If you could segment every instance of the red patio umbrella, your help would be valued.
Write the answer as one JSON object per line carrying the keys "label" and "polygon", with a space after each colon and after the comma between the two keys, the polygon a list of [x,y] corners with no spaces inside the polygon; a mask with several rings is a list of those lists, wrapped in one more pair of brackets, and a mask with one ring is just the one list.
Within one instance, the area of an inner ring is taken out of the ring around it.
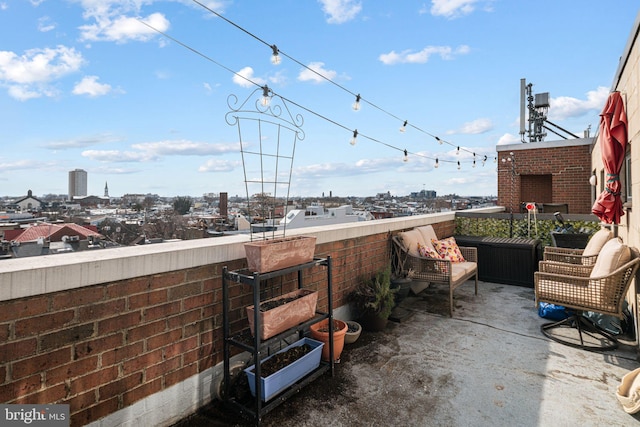
{"label": "red patio umbrella", "polygon": [[624,214],[621,197],[621,186],[619,175],[625,156],[627,141],[627,117],[623,101],[619,92],[613,92],[609,96],[600,117],[599,133],[602,159],[607,177],[605,190],[597,197],[591,211],[604,222],[611,224],[619,224],[620,218]]}

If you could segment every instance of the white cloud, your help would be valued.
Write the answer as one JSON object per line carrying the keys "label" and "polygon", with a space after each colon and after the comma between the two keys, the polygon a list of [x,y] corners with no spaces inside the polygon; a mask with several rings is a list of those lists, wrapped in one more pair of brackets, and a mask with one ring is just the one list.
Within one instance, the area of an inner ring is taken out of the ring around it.
{"label": "white cloud", "polygon": [[66,140],[62,140],[51,142],[44,145],[48,149],[59,150],[77,148],[85,147],[98,144],[116,142],[121,140],[121,138],[106,133],[96,135],[80,137]]}
{"label": "white cloud", "polygon": [[158,31],[165,32],[170,28],[170,23],[162,13],[154,13],[142,19],[120,15],[116,15],[119,11],[102,10],[99,7],[100,11],[85,11],[85,19],[89,16],[96,18],[96,23],[84,25],[79,27],[81,34],[80,38],[84,41],[114,41],[119,43],[123,43],[130,40],[145,41],[149,40],[158,34]]}
{"label": "white cloud", "polygon": [[74,49],[61,45],[54,48],[32,49],[26,51],[23,55],[19,56],[15,53],[10,51],[0,51],[0,86],[6,86],[10,96],[21,101],[44,96],[55,96],[57,91],[49,86],[50,82],[77,71],[84,65],[85,61],[81,54]]}
{"label": "white cloud", "polygon": [[322,5],[322,9],[325,14],[329,15],[327,22],[331,24],[341,24],[353,20],[362,9],[362,3],[352,0],[318,0]]}
{"label": "white cloud", "polygon": [[490,119],[486,118],[481,118],[473,121],[464,123],[460,129],[453,131],[448,131],[447,134],[480,134],[485,133],[493,129],[493,124]]}
{"label": "white cloud", "polygon": [[507,145],[521,142],[520,136],[513,135],[509,133],[505,133],[504,135],[500,137],[497,143],[497,145]]}
{"label": "white cloud", "polygon": [[417,52],[413,52],[410,50],[405,50],[401,52],[392,51],[388,53],[379,55],[379,60],[386,65],[391,65],[399,63],[426,63],[432,55],[439,55],[444,60],[450,60],[459,55],[469,54],[470,50],[469,46],[465,45],[461,45],[454,49],[449,46],[428,46]]}
{"label": "white cloud", "polygon": [[549,119],[553,121],[558,120],[581,116],[590,111],[594,110],[599,112],[603,107],[609,95],[609,89],[605,87],[598,87],[596,90],[588,91],[586,101],[571,97],[565,97],[551,98],[549,102],[550,104],[548,115]]}
{"label": "white cloud", "polygon": [[164,156],[200,156],[219,155],[230,152],[239,152],[239,143],[223,144],[216,144],[190,141],[186,140],[167,140],[164,141],[132,144],[131,150],[87,150],[82,152],[82,156],[101,162],[145,162],[158,160]]}
{"label": "white cloud", "polygon": [[38,19],[38,30],[41,32],[48,32],[53,30],[57,27],[56,23],[52,22],[51,23],[51,18],[47,16]]}
{"label": "white cloud", "polygon": [[253,87],[254,83],[261,86],[267,82],[263,79],[258,77],[253,76],[254,71],[252,67],[246,67],[236,72],[233,76],[233,82],[238,85],[246,88]]}
{"label": "white cloud", "polygon": [[158,156],[149,155],[149,153],[115,150],[86,150],[81,153],[82,156],[96,161],[105,162],[143,162],[157,160]]}
{"label": "white cloud", "polygon": [[479,0],[432,0],[431,14],[435,16],[443,16],[449,18],[454,18],[471,13],[475,9],[475,5]]}
{"label": "white cloud", "polygon": [[336,76],[337,72],[332,70],[328,70],[323,68],[325,64],[322,62],[313,62],[308,64],[307,68],[303,69],[298,76],[298,81],[310,81],[316,83],[321,83],[325,81],[322,76],[329,80],[333,80]]}
{"label": "white cloud", "polygon": [[148,153],[153,156],[168,155],[195,155],[199,156],[206,155],[218,155],[230,152],[239,152],[240,148],[239,143],[231,144],[217,144],[201,142],[196,142],[185,140],[169,140],[165,141],[132,144],[132,148]]}
{"label": "white cloud", "polygon": [[95,76],[85,76],[80,82],[76,84],[72,92],[73,94],[80,95],[87,95],[91,97],[95,97],[105,95],[112,91],[112,87],[108,84],[103,84],[98,82],[99,77]]}
{"label": "white cloud", "polygon": [[241,163],[236,161],[223,160],[213,159],[209,159],[206,163],[202,165],[198,168],[198,172],[226,172],[231,171],[240,166]]}

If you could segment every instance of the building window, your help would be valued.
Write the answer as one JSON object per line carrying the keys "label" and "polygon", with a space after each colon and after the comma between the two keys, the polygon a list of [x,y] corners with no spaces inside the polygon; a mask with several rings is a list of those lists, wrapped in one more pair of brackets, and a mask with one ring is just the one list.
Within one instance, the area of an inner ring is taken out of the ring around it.
{"label": "building window", "polygon": [[622,186],[624,193],[624,198],[625,202],[632,202],[632,179],[631,172],[632,174],[631,161],[631,154],[630,149],[628,149],[625,158],[623,166],[623,170],[621,176],[624,181],[622,182]]}

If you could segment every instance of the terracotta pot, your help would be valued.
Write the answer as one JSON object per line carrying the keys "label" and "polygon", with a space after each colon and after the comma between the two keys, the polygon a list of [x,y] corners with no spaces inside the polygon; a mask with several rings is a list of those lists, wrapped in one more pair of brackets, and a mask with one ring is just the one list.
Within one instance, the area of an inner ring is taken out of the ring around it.
{"label": "terracotta pot", "polygon": [[[325,319],[310,326],[311,335],[313,339],[323,342],[324,344],[322,351],[322,360],[329,361],[330,357],[329,350],[329,331],[325,332],[324,330],[328,330],[329,319]],[[346,322],[340,320],[334,319],[334,325],[338,325],[338,329],[334,328],[333,337],[333,360],[338,361],[343,350],[345,341],[345,335],[348,329],[348,326]]]}
{"label": "terracotta pot", "polygon": [[377,313],[369,311],[365,311],[362,315],[359,320],[362,327],[366,330],[376,332],[384,330],[386,327],[388,319],[380,317]]}

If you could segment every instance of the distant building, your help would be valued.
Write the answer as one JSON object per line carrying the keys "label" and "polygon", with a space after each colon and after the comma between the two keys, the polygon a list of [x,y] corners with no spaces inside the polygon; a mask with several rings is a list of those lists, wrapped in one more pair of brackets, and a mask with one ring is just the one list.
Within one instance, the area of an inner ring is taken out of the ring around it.
{"label": "distant building", "polygon": [[70,200],[73,200],[74,197],[82,197],[87,196],[87,171],[80,169],[76,169],[69,172],[69,190],[68,195]]}
{"label": "distant building", "polygon": [[40,211],[44,204],[43,202],[36,198],[32,194],[32,190],[28,190],[27,196],[18,200],[14,202],[14,205],[20,208],[21,211]]}

